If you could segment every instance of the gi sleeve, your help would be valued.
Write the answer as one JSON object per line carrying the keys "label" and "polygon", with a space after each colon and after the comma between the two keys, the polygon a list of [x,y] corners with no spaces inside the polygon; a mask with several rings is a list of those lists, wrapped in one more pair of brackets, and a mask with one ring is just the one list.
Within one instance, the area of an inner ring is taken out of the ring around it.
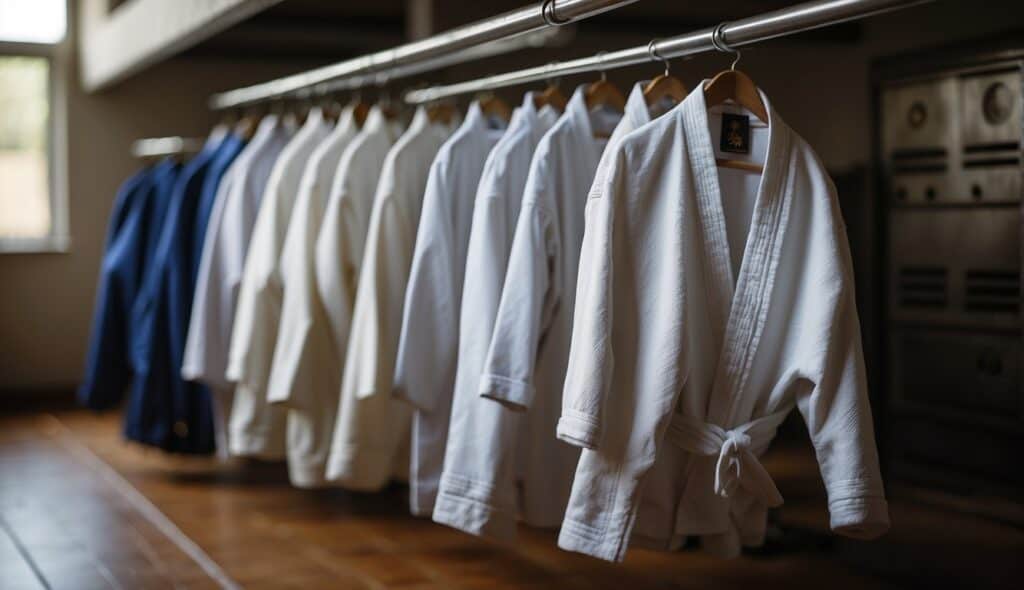
{"label": "gi sleeve", "polygon": [[479,387],[479,395],[504,403],[517,410],[524,410],[531,405],[535,390],[532,379],[540,346],[559,298],[561,285],[558,279],[559,242],[554,217],[544,204],[547,188],[543,184],[548,178],[543,158],[532,169],[528,180],[512,246],[494,330]]}
{"label": "gi sleeve", "polygon": [[391,194],[391,183],[384,178],[376,199],[378,205],[373,213],[361,270],[345,369],[345,383],[352,387],[358,400],[380,394],[391,394],[396,349],[400,332],[405,290],[413,246],[413,231],[410,223]]}
{"label": "gi sleeve", "polygon": [[888,510],[881,477],[868,395],[859,324],[855,303],[852,266],[847,239],[834,189],[829,181],[830,220],[812,225],[829,230],[816,232],[822,249],[831,258],[828,273],[819,283],[831,287],[817,291],[826,303],[821,325],[822,349],[817,365],[812,371],[813,388],[798,397],[797,405],[807,424],[827,491],[832,528],[835,532],[855,538],[869,539],[882,535],[889,527]]}
{"label": "gi sleeve", "polygon": [[268,192],[262,202],[245,262],[232,332],[228,364],[226,375],[227,381],[244,383],[250,387],[262,390],[266,383],[270,367],[281,303],[275,279],[275,270],[278,254],[276,246],[276,200],[273,192]]}
{"label": "gi sleeve", "polygon": [[131,307],[141,279],[141,234],[140,219],[134,223],[124,221],[131,209],[138,209],[141,203],[132,202],[145,197],[137,185],[123,188],[116,202],[109,226],[105,253],[102,263],[84,378],[78,392],[80,403],[93,409],[107,409],[119,403],[131,379],[130,323]]}
{"label": "gi sleeve", "polygon": [[615,157],[607,170],[598,170],[586,206],[586,218],[577,285],[572,337],[562,402],[562,412],[556,432],[559,439],[581,448],[596,449],[600,443],[602,431],[603,407],[610,387],[613,370],[613,353],[611,343],[613,286],[613,247],[615,188],[619,182],[619,172],[623,167]]}
{"label": "gi sleeve", "polygon": [[[201,258],[193,300],[181,370],[182,379],[193,381],[200,381],[221,391],[228,387],[223,374],[223,352],[227,347],[224,342],[226,330],[221,329],[225,314],[221,307],[227,287],[223,282],[223,247],[225,239],[224,213],[230,210],[228,203],[239,193],[234,167],[224,175],[217,191],[214,208],[203,244]],[[210,370],[219,364],[220,371]]]}
{"label": "gi sleeve", "polygon": [[345,356],[356,293],[359,263],[354,257],[359,250],[352,242],[359,229],[352,226],[355,215],[345,188],[343,175],[339,174],[335,181],[316,242],[314,259],[317,290],[327,319],[338,367],[344,366]]}
{"label": "gi sleeve", "polygon": [[[289,404],[299,407],[308,407],[312,391],[308,371],[316,369],[310,365],[311,332],[318,303],[314,274],[313,252],[319,217],[315,205],[319,188],[316,177],[318,171],[316,162],[311,161],[305,172],[291,220],[289,224],[280,261],[280,271],[283,293],[277,340],[274,349],[268,383],[267,396],[270,401]],[[328,366],[318,370],[330,370]]]}
{"label": "gi sleeve", "polygon": [[441,377],[452,374],[457,355],[458,335],[456,312],[454,307],[457,303],[455,270],[452,264],[453,251],[451,226],[447,204],[453,192],[447,178],[449,169],[443,160],[435,160],[428,177],[409,279],[405,294],[401,332],[397,355],[393,394],[420,410],[431,411],[444,393],[441,389],[451,381]]}

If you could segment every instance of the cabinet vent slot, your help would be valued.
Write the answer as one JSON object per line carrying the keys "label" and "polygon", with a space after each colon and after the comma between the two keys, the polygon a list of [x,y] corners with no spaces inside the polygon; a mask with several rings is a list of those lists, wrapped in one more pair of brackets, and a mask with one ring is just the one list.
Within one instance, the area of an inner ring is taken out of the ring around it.
{"label": "cabinet vent slot", "polygon": [[964,162],[963,166],[965,169],[978,168],[983,168],[1007,166],[1020,166],[1020,158],[983,158]]}
{"label": "cabinet vent slot", "polygon": [[899,299],[901,306],[913,308],[941,308],[947,305],[947,269],[940,267],[933,267],[915,266],[915,267],[902,267],[899,272]]}
{"label": "cabinet vent slot", "polygon": [[924,158],[944,158],[947,154],[946,148],[940,147],[936,148],[899,149],[891,151],[891,158],[894,160],[910,160]]}
{"label": "cabinet vent slot", "polygon": [[1003,142],[999,143],[981,144],[966,145],[963,150],[965,154],[972,154],[992,152],[1011,151],[1016,151],[1020,149],[1020,145],[1019,142]]}
{"label": "cabinet vent slot", "polygon": [[976,269],[967,271],[965,285],[966,292],[965,307],[967,311],[986,313],[1006,313],[1015,314],[1019,312],[1021,290],[1019,273],[1014,271]]}
{"label": "cabinet vent slot", "polygon": [[895,164],[893,167],[893,174],[898,175],[927,174],[943,173],[947,171],[947,164]]}

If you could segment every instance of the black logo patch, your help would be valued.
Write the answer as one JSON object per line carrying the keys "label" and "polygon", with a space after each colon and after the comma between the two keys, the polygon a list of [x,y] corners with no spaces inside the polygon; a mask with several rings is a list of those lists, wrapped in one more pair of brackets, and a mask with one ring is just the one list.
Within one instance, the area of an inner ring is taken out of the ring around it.
{"label": "black logo patch", "polygon": [[750,150],[750,129],[748,116],[728,113],[723,113],[720,142],[720,150],[723,152],[749,154]]}

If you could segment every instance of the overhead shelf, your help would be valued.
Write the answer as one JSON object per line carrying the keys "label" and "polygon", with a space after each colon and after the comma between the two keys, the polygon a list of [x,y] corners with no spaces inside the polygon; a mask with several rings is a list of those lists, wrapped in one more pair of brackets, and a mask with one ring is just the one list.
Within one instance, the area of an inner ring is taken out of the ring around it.
{"label": "overhead shelf", "polygon": [[108,12],[108,0],[83,0],[80,4],[80,28],[79,47],[82,85],[89,92],[103,89],[149,66],[183,51],[273,5],[282,0],[176,0],[172,2],[164,0],[131,0]]}

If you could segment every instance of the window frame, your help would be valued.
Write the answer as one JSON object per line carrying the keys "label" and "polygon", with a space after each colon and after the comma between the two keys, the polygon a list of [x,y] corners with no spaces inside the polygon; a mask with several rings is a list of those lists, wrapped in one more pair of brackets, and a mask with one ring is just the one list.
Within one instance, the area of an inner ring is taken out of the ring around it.
{"label": "window frame", "polygon": [[0,40],[0,57],[44,57],[48,63],[48,81],[47,96],[49,103],[47,122],[47,165],[51,223],[49,235],[36,237],[22,237],[0,236],[0,254],[21,253],[68,253],[71,247],[67,174],[67,111],[66,72],[70,31],[66,31],[62,40],[54,44]]}

